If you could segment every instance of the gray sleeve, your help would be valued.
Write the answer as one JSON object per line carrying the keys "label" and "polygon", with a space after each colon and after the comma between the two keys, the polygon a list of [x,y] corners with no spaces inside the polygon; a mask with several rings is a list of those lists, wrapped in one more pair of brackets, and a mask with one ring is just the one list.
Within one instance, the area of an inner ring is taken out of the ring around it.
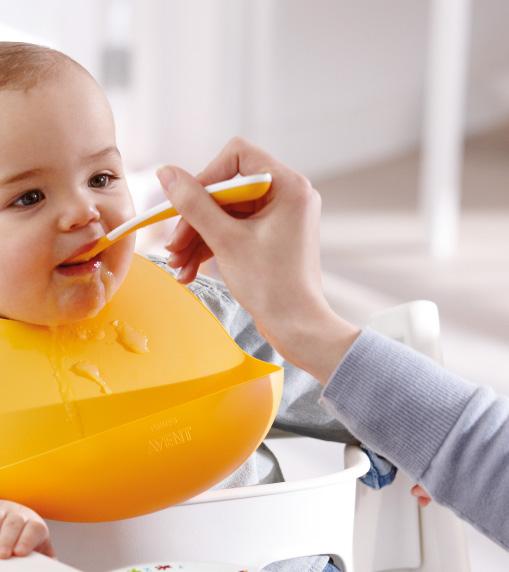
{"label": "gray sleeve", "polygon": [[320,402],[330,414],[334,414],[365,444],[388,459],[425,487],[436,501],[451,508],[459,515],[506,548],[509,548],[509,429],[509,399],[496,396],[492,390],[474,385],[449,372],[432,361],[399,343],[366,329],[360,335],[334,373],[322,393]]}

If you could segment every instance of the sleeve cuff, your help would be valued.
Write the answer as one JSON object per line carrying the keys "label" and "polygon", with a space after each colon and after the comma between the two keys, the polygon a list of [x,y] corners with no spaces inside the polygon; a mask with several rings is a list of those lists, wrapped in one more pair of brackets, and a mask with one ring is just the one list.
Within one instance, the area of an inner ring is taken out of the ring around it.
{"label": "sleeve cuff", "polygon": [[450,373],[428,358],[366,327],[353,344],[323,389],[319,403],[330,413],[339,418],[359,440],[417,479],[424,472],[474,392],[475,386]]}

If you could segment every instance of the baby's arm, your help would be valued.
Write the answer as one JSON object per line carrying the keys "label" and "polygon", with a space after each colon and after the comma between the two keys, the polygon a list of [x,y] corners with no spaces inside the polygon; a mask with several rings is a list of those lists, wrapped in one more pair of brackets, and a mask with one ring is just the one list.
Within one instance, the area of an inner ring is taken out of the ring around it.
{"label": "baby's arm", "polygon": [[44,520],[36,513],[30,509],[24,506],[14,502],[4,500],[0,500],[0,559],[7,559],[13,556],[26,556],[34,550],[53,558],[55,555],[49,536],[49,530]]}

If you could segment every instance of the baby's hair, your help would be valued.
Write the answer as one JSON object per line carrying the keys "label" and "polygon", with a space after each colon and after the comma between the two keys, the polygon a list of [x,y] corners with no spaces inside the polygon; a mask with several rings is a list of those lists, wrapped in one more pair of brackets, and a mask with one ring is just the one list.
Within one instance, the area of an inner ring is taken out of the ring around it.
{"label": "baby's hair", "polygon": [[63,66],[72,65],[83,71],[89,75],[87,70],[70,57],[56,50],[41,45],[19,42],[8,42],[0,41],[0,89],[23,90],[29,90],[41,82],[56,77]]}

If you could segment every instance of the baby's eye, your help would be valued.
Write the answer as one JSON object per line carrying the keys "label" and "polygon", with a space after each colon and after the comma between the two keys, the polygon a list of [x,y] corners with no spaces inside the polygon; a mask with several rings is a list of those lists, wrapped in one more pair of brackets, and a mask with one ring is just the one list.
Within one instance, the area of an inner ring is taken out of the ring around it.
{"label": "baby's eye", "polygon": [[103,188],[107,186],[113,180],[119,178],[110,174],[104,173],[100,173],[102,174],[95,175],[89,179],[89,186],[93,188]]}
{"label": "baby's eye", "polygon": [[42,201],[45,197],[44,193],[38,190],[32,190],[19,197],[13,204],[13,206],[18,207],[27,207],[32,206]]}

